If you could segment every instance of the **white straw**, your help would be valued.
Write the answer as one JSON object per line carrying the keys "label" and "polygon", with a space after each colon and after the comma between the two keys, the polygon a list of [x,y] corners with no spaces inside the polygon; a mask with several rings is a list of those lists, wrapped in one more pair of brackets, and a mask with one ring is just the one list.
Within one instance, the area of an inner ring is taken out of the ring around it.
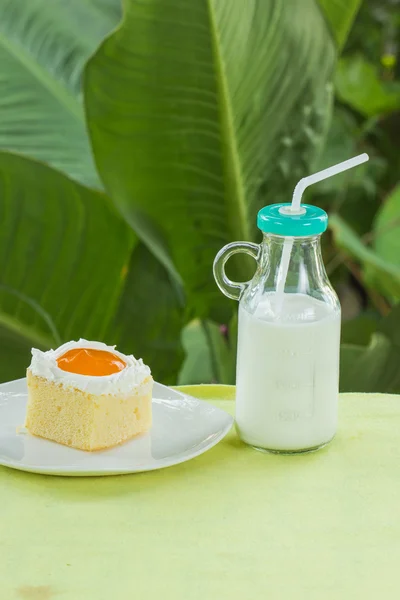
{"label": "white straw", "polygon": [[293,244],[293,237],[286,237],[284,242],[280,265],[279,266],[277,278],[277,289],[276,287],[277,294],[276,311],[276,315],[279,316],[281,312],[284,296],[284,291],[289,265]]}
{"label": "white straw", "polygon": [[[302,214],[301,203],[303,193],[308,186],[321,181],[359,165],[369,160],[369,156],[365,153],[357,156],[304,178],[299,181],[294,190],[291,206],[283,210],[281,209],[282,214],[293,215],[297,215]],[[277,277],[277,294],[276,313],[279,317],[282,307],[285,287],[293,244],[293,237],[286,237],[284,243],[282,254]]]}
{"label": "white straw", "polygon": [[299,181],[294,190],[292,199],[291,212],[295,213],[300,211],[300,206],[303,193],[308,186],[321,181],[359,165],[369,160],[368,154],[364,153],[333,166],[327,168],[321,171],[304,178]]}

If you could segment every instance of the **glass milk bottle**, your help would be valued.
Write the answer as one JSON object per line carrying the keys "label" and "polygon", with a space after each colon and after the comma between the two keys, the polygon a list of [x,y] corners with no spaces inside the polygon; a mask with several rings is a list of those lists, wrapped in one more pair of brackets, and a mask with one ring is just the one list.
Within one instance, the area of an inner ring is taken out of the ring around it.
{"label": "glass milk bottle", "polygon": [[[327,227],[328,217],[322,209],[304,204],[298,213],[293,213],[290,205],[276,204],[263,208],[258,214],[258,227],[263,233],[263,240],[260,246],[245,242],[237,242],[226,245],[218,254],[214,264],[214,276],[221,291],[231,298],[239,300],[239,315],[236,393],[236,423],[238,432],[243,441],[255,448],[273,452],[295,453],[317,449],[328,443],[335,435],[337,426],[340,326],[340,304],[326,274],[321,255],[320,237]],[[227,259],[238,251],[250,254],[258,262],[255,274],[251,282],[237,283],[227,279],[224,268]]]}
{"label": "glass milk bottle", "polygon": [[[321,208],[301,204],[302,194],[308,186],[366,162],[370,158],[364,153],[300,180],[295,188],[291,204],[276,204],[265,207],[258,214],[258,225],[264,236],[261,246],[246,242],[236,242],[227,245],[218,253],[214,262],[214,276],[221,291],[229,297],[240,301],[237,357],[236,424],[241,439],[257,449],[280,453],[295,453],[318,449],[328,443],[336,434],[339,376],[340,304],[326,274],[321,255],[320,236],[327,229],[328,216]],[[225,264],[229,257],[238,252],[250,254],[258,262],[253,280],[245,283],[232,282],[225,274]]]}

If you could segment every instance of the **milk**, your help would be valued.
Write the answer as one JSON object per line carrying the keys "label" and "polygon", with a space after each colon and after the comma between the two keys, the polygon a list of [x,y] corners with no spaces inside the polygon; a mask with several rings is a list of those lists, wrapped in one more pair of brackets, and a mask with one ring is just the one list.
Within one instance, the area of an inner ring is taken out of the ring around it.
{"label": "milk", "polygon": [[278,299],[276,293],[265,294],[252,315],[241,303],[239,311],[236,414],[237,428],[242,439],[252,446],[277,451],[296,451],[316,448],[330,441],[335,434],[337,426],[338,383],[339,375],[340,310],[304,294],[286,294]]}

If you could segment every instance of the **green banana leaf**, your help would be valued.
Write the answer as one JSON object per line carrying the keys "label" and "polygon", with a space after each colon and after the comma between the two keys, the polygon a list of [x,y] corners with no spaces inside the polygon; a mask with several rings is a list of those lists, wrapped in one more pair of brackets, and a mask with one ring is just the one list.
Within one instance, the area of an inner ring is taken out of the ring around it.
{"label": "green banana leaf", "polygon": [[[8,303],[0,322],[7,321],[0,329],[0,356],[4,351],[4,371],[0,366],[0,381],[22,376],[29,359],[31,345],[47,348],[73,337],[89,337],[117,344],[121,350],[144,358],[151,366],[155,377],[168,383],[175,381],[182,357],[179,337],[183,319],[182,298],[179,294],[179,277],[171,287],[168,275],[155,257],[149,254],[121,221],[117,228],[111,219],[110,228],[103,242],[109,245],[110,261],[127,234],[133,251],[115,257],[115,267],[119,270],[123,259],[124,281],[115,282],[104,270],[104,284],[100,279],[99,270],[101,266],[87,250],[103,235],[103,226],[86,233],[84,222],[79,233],[79,246],[71,239],[74,252],[82,252],[86,275],[68,272],[64,250],[56,255],[50,246],[46,258],[39,242],[30,246],[30,260],[37,268],[30,278],[38,277],[38,288],[26,290],[24,277],[10,282],[4,274],[0,276],[0,292]],[[0,115],[0,147],[39,159],[63,171],[71,177],[92,187],[102,187],[94,165],[86,130],[81,94],[81,75],[85,62],[101,41],[118,22],[122,13],[120,0],[28,0],[0,0]],[[60,220],[68,208],[68,218],[72,223],[75,210],[77,228],[83,216],[73,184],[38,164],[25,162],[8,174],[7,168],[17,159],[3,157],[2,170],[5,179],[15,180],[18,171],[24,202],[18,203],[18,194],[7,197],[9,204],[15,203],[15,221],[18,216],[28,232],[30,218],[41,210],[40,189],[35,187],[45,173],[43,185],[49,189],[45,205],[50,201],[54,211],[42,216],[42,223],[33,229],[38,236],[42,228],[50,244],[52,230],[61,232]],[[115,294],[102,304],[103,317],[99,314],[94,317],[89,302],[78,301],[79,287],[84,281],[83,288],[94,286],[102,293]],[[60,299],[51,292],[54,303],[49,306],[48,294],[43,298],[40,294],[47,262],[53,258],[59,279],[54,275],[54,286],[60,285]],[[93,199],[89,224],[103,223],[107,215],[103,205],[109,206],[108,200],[77,186],[78,194]],[[23,236],[19,236],[15,241],[15,253],[8,267],[17,273],[26,269],[28,259],[24,252],[17,253],[18,245],[23,243]],[[67,328],[67,308],[70,313],[76,300],[80,317],[74,328]],[[102,328],[89,327],[94,318],[102,320]],[[29,185],[33,182],[34,201],[30,199]],[[7,223],[3,221],[0,234],[5,236]],[[25,306],[26,315],[21,315],[20,306]],[[35,315],[35,326],[29,326]],[[7,200],[0,198],[0,207]],[[165,253],[160,243],[160,253]]]}
{"label": "green banana leaf", "polygon": [[140,357],[151,367],[153,377],[165,384],[175,384],[183,358],[183,352],[180,340],[180,334],[185,322],[184,317],[183,300],[171,284],[167,270],[162,265],[143,244],[139,243],[133,249],[123,290],[116,313],[110,324],[107,335],[108,343],[116,344],[120,351]]}
{"label": "green banana leaf", "polygon": [[[378,226],[383,223],[388,228],[382,228],[380,233],[377,229],[376,249],[368,247],[347,223],[337,214],[330,215],[329,226],[332,232],[337,246],[341,249],[343,253],[361,264],[361,274],[366,287],[377,291],[385,296],[394,304],[400,300],[400,263],[394,247],[399,243],[395,240],[397,229],[391,229],[391,225],[388,221],[393,209],[389,208],[384,210],[382,218],[378,212],[377,222]],[[390,255],[391,260],[387,260]]]}
{"label": "green banana leaf", "polygon": [[378,323],[376,330],[372,334],[369,344],[365,346],[350,344],[342,344],[341,351],[340,391],[400,393],[400,387],[400,305],[396,305],[389,314]]}
{"label": "green banana leaf", "polygon": [[25,370],[30,361],[31,346],[43,349],[53,348],[68,340],[83,338],[104,341],[109,344],[116,344],[121,351],[141,357],[151,366],[154,378],[167,384],[175,382],[183,357],[179,336],[184,323],[183,299],[177,295],[166,270],[138,240],[116,211],[109,199],[101,193],[85,188],[45,165],[8,153],[0,153],[0,335],[0,382],[24,376]]}
{"label": "green banana leaf", "polygon": [[81,96],[81,73],[87,59],[121,18],[120,0],[39,0],[0,0],[0,149],[13,151],[46,162],[88,186],[101,187],[94,164],[87,135]]}
{"label": "green banana leaf", "polygon": [[[235,384],[236,343],[230,344],[220,326],[210,321],[196,319],[189,323],[182,331],[182,342],[185,353],[185,359],[179,374],[178,385],[187,385],[195,383],[208,383]],[[234,337],[236,342],[237,331],[233,331],[233,327],[229,329],[230,337]]]}
{"label": "green banana leaf", "polygon": [[[325,136],[330,114],[329,87],[337,55],[337,46],[330,30],[336,28],[341,42],[359,4],[358,0],[319,2],[315,0],[249,0],[240,3],[228,0],[126,0],[123,23],[101,46],[85,69],[84,90],[88,125],[97,166],[104,184],[123,215],[141,236],[140,219],[145,218],[157,227],[184,282],[190,308],[196,316],[210,315],[221,321],[221,310],[228,306],[217,290],[211,275],[212,263],[217,251],[228,241],[256,238],[256,211],[265,204],[290,199],[296,181],[310,171]],[[236,272],[236,277],[247,277],[244,266]],[[151,249],[152,241],[142,236]]]}
{"label": "green banana leaf", "polygon": [[0,357],[0,380],[7,380],[18,375],[22,377],[29,362],[31,346],[43,348],[55,347],[64,341],[80,338],[106,340],[106,334],[115,312],[127,269],[134,236],[107,198],[102,194],[83,187],[45,165],[8,153],[0,152]]}
{"label": "green banana leaf", "polygon": [[400,239],[399,235],[400,225],[400,183],[394,189],[387,198],[377,213],[374,221],[373,230],[373,245],[376,252],[380,258],[400,268]]}
{"label": "green banana leaf", "polygon": [[344,58],[339,61],[335,79],[335,86],[338,97],[342,102],[349,105],[356,111],[366,117],[380,116],[400,110],[400,84],[397,82],[386,81],[382,80],[378,68],[367,60],[360,54],[355,54]]}
{"label": "green banana leaf", "polygon": [[384,387],[382,376],[390,357],[391,349],[392,348],[390,342],[386,337],[379,333],[373,333],[370,344],[366,347],[348,344],[342,344],[340,351],[340,392],[385,392],[390,390]]}
{"label": "green banana leaf", "polygon": [[344,45],[346,39],[359,8],[361,2],[348,2],[348,0],[319,0],[319,4],[326,19],[330,27],[331,32],[340,48]]}

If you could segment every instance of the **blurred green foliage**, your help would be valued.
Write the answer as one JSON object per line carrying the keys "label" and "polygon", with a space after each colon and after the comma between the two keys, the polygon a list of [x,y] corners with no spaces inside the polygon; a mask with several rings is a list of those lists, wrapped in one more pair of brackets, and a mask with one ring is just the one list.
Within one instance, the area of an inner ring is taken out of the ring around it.
{"label": "blurred green foliage", "polygon": [[[0,191],[0,329],[1,381],[24,375],[31,345],[46,348],[73,337],[96,337],[149,361],[156,378],[166,383],[234,383],[237,326],[236,305],[221,297],[212,279],[212,258],[224,243],[238,239],[259,240],[255,222],[256,210],[267,203],[288,200],[298,178],[366,151],[371,160],[359,168],[323,182],[307,191],[307,199],[330,212],[330,229],[322,241],[326,268],[342,302],[341,391],[400,391],[399,365],[400,339],[400,217],[400,77],[399,54],[400,0],[301,0],[248,0],[242,3],[171,0],[126,1],[124,21],[119,0],[73,0],[69,2],[36,0],[0,0]],[[248,265],[233,265],[234,270],[246,276]]]}
{"label": "blurred green foliage", "polygon": [[[341,361],[341,391],[400,392],[400,306],[396,306],[400,301],[400,26],[400,2],[396,0],[363,1],[337,66],[334,81],[335,99],[333,116],[325,145],[314,170],[322,169],[364,151],[369,153],[370,161],[361,167],[320,183],[309,190],[307,200],[325,208],[330,214],[330,235],[324,237],[324,255],[327,271],[340,297],[343,314]],[[197,353],[202,363],[208,365],[208,381],[231,382],[218,376],[221,369],[212,363],[212,355],[198,323],[192,323],[191,327],[191,345],[188,353]],[[196,375],[195,365],[189,372],[189,357],[180,376],[182,383],[190,382]],[[221,329],[220,334],[228,348],[234,348],[235,336]],[[225,353],[227,361],[231,360],[232,350]],[[194,330],[197,326],[197,345]]]}

